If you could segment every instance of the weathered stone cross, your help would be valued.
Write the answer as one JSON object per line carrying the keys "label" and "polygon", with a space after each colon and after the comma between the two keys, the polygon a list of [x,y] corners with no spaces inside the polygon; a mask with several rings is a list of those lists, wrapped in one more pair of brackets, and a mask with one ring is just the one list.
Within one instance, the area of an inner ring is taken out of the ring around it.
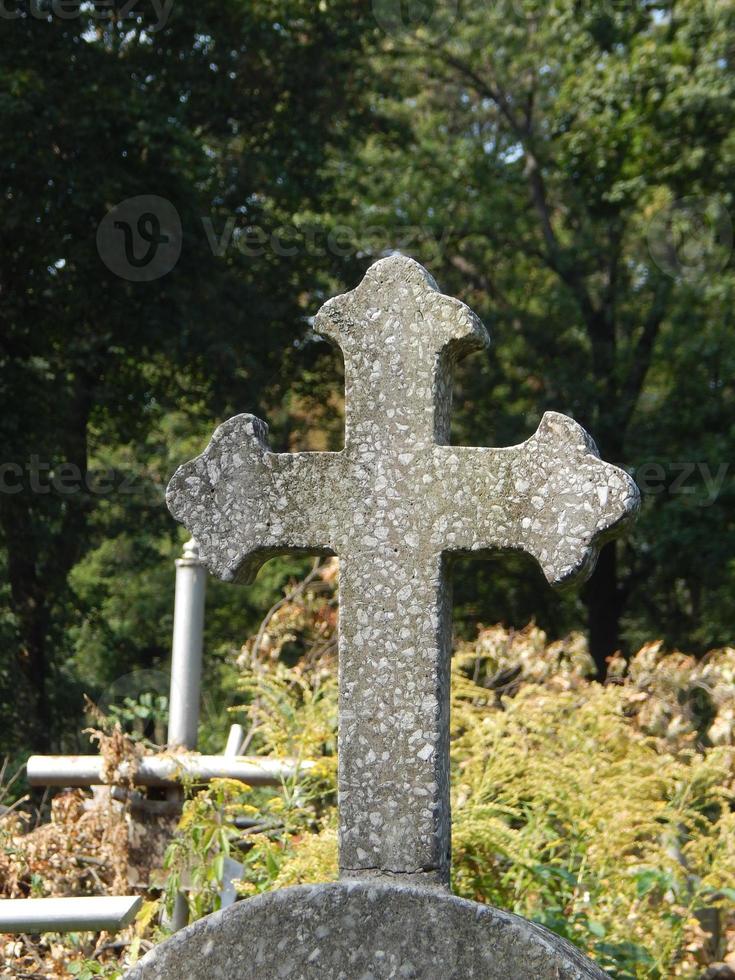
{"label": "weathered stone cross", "polygon": [[315,330],[343,349],[346,379],[346,447],[338,453],[274,454],[268,449],[266,424],[247,414],[221,424],[203,454],[177,471],[168,490],[168,507],[199,541],[203,561],[224,580],[250,580],[262,563],[275,554],[298,551],[338,555],[341,561],[339,635],[340,711],[339,752],[340,866],[343,877],[395,876],[408,883],[442,884],[448,882],[450,849],[448,718],[451,602],[446,559],[453,554],[481,554],[499,548],[521,549],[536,557],[550,583],[561,583],[591,571],[599,544],[634,514],[639,500],[636,486],[626,473],[601,461],[591,438],[573,420],[555,413],[545,414],[535,434],[521,445],[501,449],[448,446],[452,364],[464,354],[489,343],[484,327],[465,305],[439,293],[429,273],[411,259],[396,255],[373,264],[357,289],[327,302],[316,317]]}

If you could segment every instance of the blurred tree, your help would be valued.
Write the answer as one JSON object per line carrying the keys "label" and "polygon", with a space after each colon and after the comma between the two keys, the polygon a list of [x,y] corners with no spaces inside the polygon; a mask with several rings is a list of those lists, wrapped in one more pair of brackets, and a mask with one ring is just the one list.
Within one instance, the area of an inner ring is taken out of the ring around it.
{"label": "blurred tree", "polygon": [[[486,573],[466,562],[459,568],[460,630],[479,618],[521,626],[534,615],[555,636],[587,617],[598,668],[615,648],[658,636],[697,652],[731,640],[735,606],[732,446],[735,429],[732,243],[735,13],[732,0],[647,3],[643,0],[440,0],[406,5],[388,0],[233,0],[145,7],[110,21],[108,4],[82,4],[72,16],[60,16],[61,5],[7,1],[0,44],[3,249],[0,253],[0,564],[6,573],[0,601],[0,701],[7,743],[43,749],[76,727],[80,689],[165,659],[170,634],[171,561],[180,541],[162,502],[163,487],[175,464],[199,451],[217,420],[246,409],[270,420],[277,448],[338,448],[341,438],[340,358],[309,338],[308,319],[328,291],[354,285],[368,262],[397,247],[426,263],[446,291],[462,296],[483,317],[495,339],[494,352],[468,360],[457,377],[455,439],[496,446],[526,439],[547,407],[570,413],[595,435],[605,458],[634,468],[645,494],[642,517],[628,542],[606,551],[583,599],[553,596],[532,564],[512,555]],[[140,283],[113,274],[97,247],[98,227],[114,204],[139,195],[155,195],[171,203],[183,229],[181,256],[170,273]],[[224,651],[246,631],[296,565],[271,566],[252,594],[213,586],[207,619],[213,678],[227,673]]]}
{"label": "blurred tree", "polygon": [[[308,296],[328,279],[313,255],[280,247],[279,226],[294,226],[300,212],[323,213],[331,179],[323,166],[326,154],[345,151],[361,113],[359,81],[368,0],[334,0],[317,4],[300,0],[221,1],[113,8],[108,4],[4,4],[0,76],[2,201],[0,437],[3,445],[0,533],[7,560],[13,622],[2,654],[15,680],[16,735],[38,750],[50,747],[61,711],[59,666],[70,651],[71,633],[85,602],[103,599],[70,590],[69,573],[82,557],[107,538],[120,542],[120,526],[148,539],[133,562],[161,554],[156,540],[174,533],[159,496],[131,491],[162,484],[168,474],[150,461],[158,445],[145,442],[174,406],[190,418],[188,434],[211,429],[211,420],[244,405],[257,409],[263,393],[276,383],[282,351],[304,332]],[[114,204],[139,195],[155,195],[170,202],[183,227],[181,256],[171,273],[153,281],[137,282],[114,274],[96,244],[99,223]],[[128,447],[127,472],[117,472],[104,489],[91,479],[89,461],[113,447]],[[117,554],[106,552],[125,574],[125,547]],[[248,247],[247,230],[257,229],[258,250]]]}
{"label": "blurred tree", "polygon": [[[463,296],[484,318],[496,340],[491,362],[478,359],[459,374],[457,439],[498,445],[527,438],[547,407],[571,414],[595,435],[604,458],[621,465],[663,464],[659,484],[647,491],[638,530],[627,543],[607,546],[584,593],[592,652],[602,675],[608,658],[624,641],[653,635],[700,649],[732,638],[732,576],[726,565],[735,545],[732,474],[728,472],[734,428],[731,221],[735,150],[735,6],[730,2],[619,0],[501,0],[495,1],[429,4],[422,25],[403,23],[393,5],[383,4],[386,41],[379,66],[395,87],[381,107],[392,124],[367,139],[350,183],[350,200],[361,203],[355,235],[369,258],[396,246],[426,261],[447,291]],[[496,584],[495,616],[518,612],[518,599],[547,624],[575,621],[572,601],[552,602],[525,568],[522,576]],[[724,481],[711,494],[701,464]]]}

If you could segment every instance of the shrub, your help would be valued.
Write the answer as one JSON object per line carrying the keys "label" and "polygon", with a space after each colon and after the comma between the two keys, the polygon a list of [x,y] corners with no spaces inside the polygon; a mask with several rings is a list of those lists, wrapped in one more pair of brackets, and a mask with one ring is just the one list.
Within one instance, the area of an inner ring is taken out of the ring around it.
{"label": "shrub", "polygon": [[[577,944],[616,978],[696,977],[717,952],[700,924],[703,908],[719,907],[725,917],[735,898],[735,818],[732,812],[732,726],[734,650],[717,651],[700,663],[649,643],[628,665],[616,660],[606,687],[590,679],[592,664],[581,636],[547,645],[545,635],[532,625],[518,633],[498,627],[481,630],[476,641],[459,645],[452,660],[452,727],[453,887],[458,895],[507,908],[543,924]],[[314,617],[327,621],[319,602],[299,596],[298,608],[280,607],[254,657],[252,642],[241,655],[252,751],[315,758],[321,763],[305,783],[243,796],[265,816],[261,833],[250,838],[240,890],[244,896],[293,884],[330,880],[337,876],[336,759],[337,689],[333,646],[315,626]],[[304,656],[290,668],[278,659],[281,645],[294,643],[294,624],[305,626],[318,634],[322,656]]]}

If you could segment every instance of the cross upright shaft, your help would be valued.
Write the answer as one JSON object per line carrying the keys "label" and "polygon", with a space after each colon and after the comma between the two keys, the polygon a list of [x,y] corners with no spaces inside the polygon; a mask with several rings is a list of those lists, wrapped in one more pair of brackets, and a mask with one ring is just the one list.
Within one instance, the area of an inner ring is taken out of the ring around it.
{"label": "cross upright shaft", "polygon": [[169,508],[199,540],[202,559],[223,579],[248,578],[273,553],[303,551],[340,555],[339,641],[340,705],[339,760],[340,864],[342,876],[390,875],[431,885],[448,883],[450,852],[449,761],[449,674],[451,595],[446,559],[453,553],[483,553],[499,547],[521,548],[537,557],[549,581],[560,582],[591,570],[599,543],[635,513],[638,497],[634,482],[622,471],[600,461],[591,438],[572,420],[547,412],[534,436],[522,445],[503,449],[451,447],[448,443],[453,361],[488,342],[484,327],[466,306],[439,293],[431,277],[414,261],[397,255],[374,264],[356,289],[327,303],[316,317],[315,330],[342,347],[346,373],[345,448],[339,453],[272,454],[267,447],[265,425],[251,416],[239,416],[220,426],[204,454],[178,470],[168,490]]}

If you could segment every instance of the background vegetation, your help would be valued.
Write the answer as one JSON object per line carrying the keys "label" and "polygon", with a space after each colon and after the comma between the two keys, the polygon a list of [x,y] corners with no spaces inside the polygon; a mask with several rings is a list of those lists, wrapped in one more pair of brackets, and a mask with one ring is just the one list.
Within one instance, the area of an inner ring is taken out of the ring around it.
{"label": "background vegetation", "polygon": [[[735,648],[720,649],[702,660],[647,643],[628,663],[616,657],[606,686],[591,680],[595,668],[582,634],[552,642],[533,624],[522,631],[486,627],[455,647],[452,683],[453,888],[458,895],[510,909],[546,925],[592,955],[614,980],[696,980],[728,977],[722,961],[735,966],[735,850],[733,756],[735,737]],[[304,589],[295,589],[238,653],[233,680],[240,707],[230,716],[246,725],[249,752],[315,761],[308,777],[257,790],[233,780],[219,780],[206,787],[191,787],[178,829],[165,854],[151,845],[159,821],[134,816],[108,796],[69,791],[54,798],[51,819],[32,830],[17,812],[0,821],[0,896],[113,893],[134,883],[147,899],[135,925],[118,936],[8,937],[0,966],[37,976],[115,976],[162,936],[158,915],[186,880],[191,917],[197,918],[219,908],[222,886],[234,876],[227,859],[239,861],[235,887],[243,897],[299,883],[330,880],[337,874],[336,785],[336,564],[333,559],[315,570]],[[108,761],[144,746],[140,713],[119,711],[102,723],[122,722],[122,732],[100,739]],[[221,723],[208,730],[221,738]],[[163,705],[152,706],[163,722]]]}
{"label": "background vegetation", "polygon": [[[732,774],[735,589],[733,235],[735,171],[735,2],[729,0],[205,0],[159,4],[6,0],[0,12],[0,218],[0,755],[13,759],[2,772],[0,878],[3,895],[101,893],[129,886],[134,869],[150,903],[119,947],[80,936],[3,946],[4,965],[87,977],[115,973],[159,934],[156,915],[186,873],[194,916],[215,908],[228,852],[244,860],[243,894],[332,874],[335,850],[335,564],[322,567],[298,600],[282,603],[253,642],[262,614],[309,568],[308,559],[272,561],[249,590],[209,583],[202,750],[220,751],[233,705],[245,704],[252,751],[319,758],[310,783],[266,793],[225,782],[191,790],[180,833],[166,854],[168,889],[158,877],[167,832],[146,852],[133,854],[121,807],[76,793],[56,797],[48,820],[31,830],[21,780],[7,787],[7,776],[33,751],[87,750],[85,692],[135,740],[162,741],[172,620],[173,562],[185,538],[164,509],[163,490],[176,465],[201,450],[216,423],[241,410],[267,418],[276,450],[339,448],[342,437],[342,362],[310,332],[310,319],[327,296],[355,285],[367,265],[395,248],[412,255],[482,316],[495,340],[491,355],[471,358],[458,370],[453,440],[483,445],[511,444],[529,436],[546,408],[572,414],[594,434],[604,457],[633,471],[643,491],[642,516],[626,541],[608,546],[582,595],[551,593],[533,563],[515,555],[457,568],[453,720],[455,890],[509,907],[568,936],[618,978],[695,977],[720,955],[734,963]],[[169,273],[145,283],[118,275],[98,242],[98,228],[113,207],[140,194],[166,199],[182,222],[181,255]],[[243,819],[258,814],[259,834],[241,834]]]}
{"label": "background vegetation", "polygon": [[[399,4],[381,0],[203,0],[199,4],[111,9],[89,2],[63,18],[52,4],[10,4],[0,33],[3,195],[0,318],[2,482],[0,497],[0,699],[2,752],[76,746],[83,691],[99,698],[120,676],[165,665],[171,627],[171,561],[182,540],[163,506],[162,491],[175,465],[200,449],[217,421],[245,409],[269,419],[276,449],[337,446],[341,437],[340,358],[309,335],[309,320],[327,294],[354,285],[367,263],[397,247],[426,263],[445,289],[467,300],[486,321],[496,342],[491,356],[471,359],[459,373],[454,438],[480,444],[507,444],[527,437],[547,407],[574,415],[594,434],[605,457],[637,473],[644,491],[643,515],[629,540],[608,547],[582,597],[553,595],[531,563],[513,556],[458,570],[458,632],[470,636],[477,621],[523,626],[533,614],[552,637],[583,628],[601,675],[611,654],[657,636],[699,654],[731,639],[734,608],[732,439],[734,418],[732,224],[735,8],[730,0],[500,0]],[[141,193],[165,197],[181,217],[184,244],[176,268],[153,282],[132,282],[111,273],[95,245],[98,225],[112,205]],[[247,633],[294,566],[277,562],[249,593],[213,585],[209,593],[207,651],[213,683],[219,660]]]}

